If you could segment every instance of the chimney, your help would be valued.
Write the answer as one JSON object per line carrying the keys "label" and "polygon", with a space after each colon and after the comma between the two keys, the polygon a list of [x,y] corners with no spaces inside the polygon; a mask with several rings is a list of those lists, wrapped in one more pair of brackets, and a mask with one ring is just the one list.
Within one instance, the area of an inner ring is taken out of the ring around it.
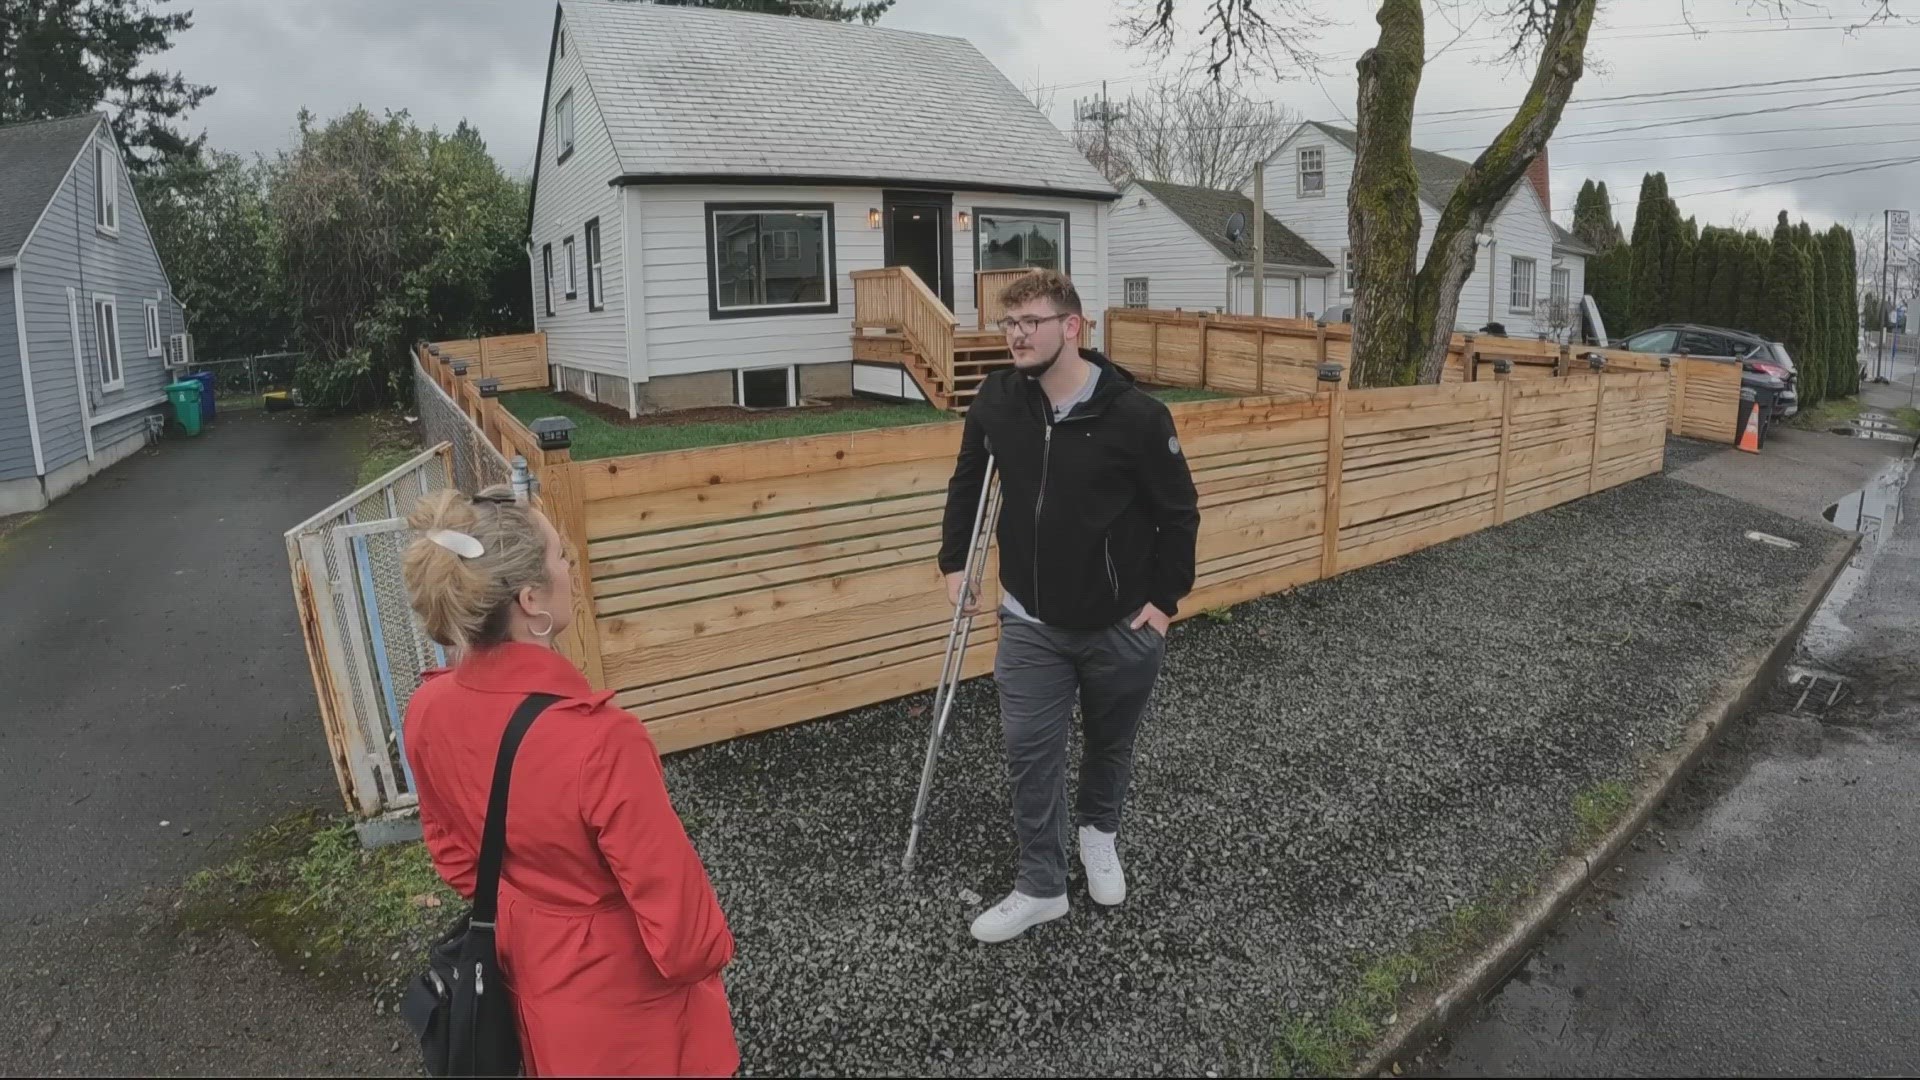
{"label": "chimney", "polygon": [[1550,193],[1549,166],[1547,147],[1543,146],[1539,153],[1529,166],[1526,174],[1535,189],[1544,210],[1550,216],[1552,211]]}

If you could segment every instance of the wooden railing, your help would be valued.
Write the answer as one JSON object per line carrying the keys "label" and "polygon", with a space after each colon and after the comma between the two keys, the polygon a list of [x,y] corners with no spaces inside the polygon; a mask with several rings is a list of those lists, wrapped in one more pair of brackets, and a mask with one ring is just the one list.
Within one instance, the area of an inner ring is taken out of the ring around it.
{"label": "wooden railing", "polygon": [[923,359],[946,394],[954,390],[954,340],[957,318],[909,267],[894,266],[852,272],[855,295],[855,330],[882,329],[899,331],[910,348]]}
{"label": "wooden railing", "polygon": [[502,391],[548,387],[550,381],[546,338],[544,333],[537,332],[528,334],[452,340],[430,343],[431,355],[470,362],[469,377],[475,380],[491,377],[499,379]]}
{"label": "wooden railing", "polygon": [[983,330],[994,328],[1000,318],[1004,316],[1005,311],[999,300],[1001,292],[1015,280],[1033,272],[1032,268],[1014,268],[997,270],[977,270],[975,274],[978,327]]}

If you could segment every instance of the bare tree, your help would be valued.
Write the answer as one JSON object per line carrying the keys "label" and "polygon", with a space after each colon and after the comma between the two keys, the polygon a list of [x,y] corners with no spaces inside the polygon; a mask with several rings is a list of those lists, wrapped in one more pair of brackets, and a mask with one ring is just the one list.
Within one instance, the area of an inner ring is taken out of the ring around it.
{"label": "bare tree", "polygon": [[1090,146],[1111,145],[1106,154],[1117,170],[1108,176],[1124,175],[1211,188],[1237,188],[1300,120],[1297,114],[1274,103],[1254,100],[1220,84],[1204,80],[1163,80],[1115,105],[1111,130],[1103,133],[1097,126],[1076,125],[1076,142],[1086,141]]}
{"label": "bare tree", "polygon": [[[1358,59],[1357,150],[1347,218],[1356,276],[1352,380],[1362,385],[1439,380],[1458,308],[1460,290],[1475,265],[1478,237],[1551,136],[1584,69],[1586,46],[1599,0],[1485,0],[1514,34],[1506,59],[1534,65],[1532,82],[1508,123],[1474,161],[1440,213],[1431,244],[1421,261],[1418,186],[1411,145],[1412,117],[1427,54],[1423,0],[1378,0],[1374,5],[1378,42]],[[1121,20],[1135,43],[1165,55],[1178,45],[1177,8],[1198,6],[1204,13],[1203,46],[1192,55],[1216,81],[1249,67],[1284,77],[1314,70],[1320,61],[1310,48],[1313,35],[1328,24],[1313,0],[1128,0],[1130,13]],[[1804,0],[1748,0],[1756,13],[1783,16],[1811,6]],[[1889,0],[1862,0],[1862,25],[1895,17]]]}

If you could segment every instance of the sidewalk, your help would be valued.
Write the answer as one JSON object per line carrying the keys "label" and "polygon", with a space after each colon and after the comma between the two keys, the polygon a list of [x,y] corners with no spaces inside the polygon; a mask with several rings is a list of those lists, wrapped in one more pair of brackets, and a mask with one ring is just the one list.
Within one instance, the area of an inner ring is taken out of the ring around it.
{"label": "sidewalk", "polygon": [[[749,1074],[1270,1075],[1289,1020],[1322,1020],[1367,967],[1565,849],[1576,827],[1572,803],[1675,737],[1737,660],[1767,647],[1838,534],[1658,476],[1408,557],[1237,608],[1228,622],[1199,618],[1177,629],[1154,711],[1143,730],[1133,797],[1120,841],[1132,888],[1121,910],[1097,911],[1074,871],[1071,915],[1004,946],[982,947],[967,937],[967,921],[1011,885],[1013,848],[992,686],[972,683],[960,695],[916,877],[903,885],[897,868],[926,733],[926,696],[671,757],[668,785],[712,873],[740,946],[728,980]],[[1799,542],[1791,551],[1745,539],[1751,528]]]}
{"label": "sidewalk", "polygon": [[1536,957],[1425,1065],[1435,1075],[1879,1075],[1920,1073],[1920,1032],[1912,1023],[1920,998],[1911,975],[1920,956],[1920,910],[1910,871],[1920,859],[1920,654],[1920,485],[1908,483],[1886,508],[1867,500],[1863,548],[1801,644],[1801,667],[1844,677],[1846,690],[1829,711],[1829,681],[1799,710],[1800,689],[1782,684],[1758,713],[1738,723],[1611,872],[1546,939]]}

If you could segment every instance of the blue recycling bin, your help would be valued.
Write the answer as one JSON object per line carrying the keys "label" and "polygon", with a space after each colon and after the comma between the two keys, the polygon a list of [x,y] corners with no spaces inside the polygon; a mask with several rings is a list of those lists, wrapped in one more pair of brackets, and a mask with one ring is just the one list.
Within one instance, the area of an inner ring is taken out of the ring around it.
{"label": "blue recycling bin", "polygon": [[214,417],[216,409],[215,398],[215,374],[211,372],[200,372],[187,377],[201,384],[200,409],[203,423],[211,421]]}

